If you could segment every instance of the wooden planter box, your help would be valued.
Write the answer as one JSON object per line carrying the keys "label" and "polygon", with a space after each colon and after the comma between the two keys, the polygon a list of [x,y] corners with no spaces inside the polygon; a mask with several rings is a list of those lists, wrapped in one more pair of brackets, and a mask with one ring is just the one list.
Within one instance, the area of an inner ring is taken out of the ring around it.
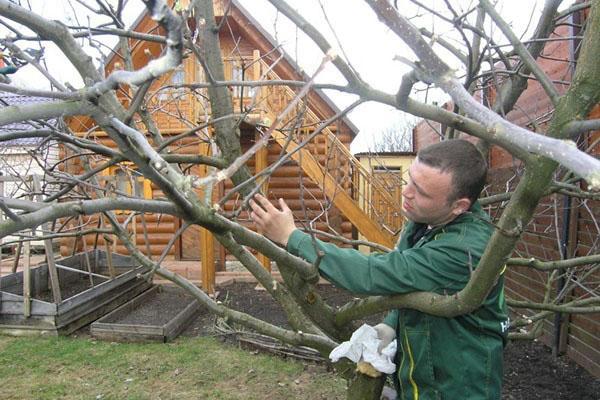
{"label": "wooden planter box", "polygon": [[[108,314],[91,325],[91,335],[101,339],[115,341],[128,341],[141,342],[152,341],[167,342],[177,337],[191,321],[201,305],[190,296],[181,296],[182,289],[170,287],[155,286]],[[164,302],[160,299],[168,295],[172,296],[175,290],[180,291],[177,309],[164,310],[158,305]],[[140,318],[141,313],[146,316]]]}
{"label": "wooden planter box", "polygon": [[[106,314],[149,288],[151,285],[139,276],[149,270],[145,267],[136,265],[130,257],[112,254],[112,262],[117,274],[115,278],[106,280],[94,278],[95,284],[90,288],[89,275],[58,268],[59,285],[64,299],[59,303],[54,303],[48,288],[48,267],[46,263],[31,269],[31,288],[30,315],[26,317],[23,290],[23,273],[19,272],[0,278],[0,333],[15,335],[66,335]],[[105,251],[97,250],[86,254],[82,253],[55,261],[58,265],[87,272],[88,259],[92,273],[108,275],[107,259]]]}

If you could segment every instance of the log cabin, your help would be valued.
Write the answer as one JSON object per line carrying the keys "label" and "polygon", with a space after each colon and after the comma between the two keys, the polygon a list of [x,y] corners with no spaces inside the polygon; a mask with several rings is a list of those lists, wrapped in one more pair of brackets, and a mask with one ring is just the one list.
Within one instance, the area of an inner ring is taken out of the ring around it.
{"label": "log cabin", "polygon": [[[285,126],[275,131],[267,147],[257,153],[247,164],[253,175],[273,165],[286,153],[290,158],[275,169],[262,184],[262,189],[270,199],[284,198],[304,226],[352,239],[359,237],[391,247],[399,230],[400,218],[388,216],[399,208],[398,196],[393,195],[383,183],[350,154],[349,144],[359,131],[347,118],[337,116],[340,111],[322,91],[313,88],[287,116]],[[173,154],[213,154],[214,148],[211,144],[212,127],[197,129],[212,119],[206,88],[186,88],[179,85],[205,82],[205,71],[192,53],[188,54],[179,68],[152,84],[146,109],[165,141],[169,141],[168,151]],[[225,2],[214,0],[215,18],[220,27],[219,37],[226,81],[261,80],[279,81],[284,80],[305,81],[309,78],[238,1]],[[264,126],[268,126],[296,96],[298,88],[280,84],[251,88],[232,85],[229,88],[235,111],[245,115],[239,124],[242,149],[246,150],[253,144]],[[223,270],[230,257],[205,229],[193,226],[186,229],[169,249],[169,254],[177,260],[201,260],[203,265],[215,265],[217,270]],[[183,223],[173,216],[145,214],[136,217],[130,228],[141,251],[156,256],[162,254]],[[102,178],[125,194],[132,194],[149,198],[161,198],[160,190],[138,174],[132,164],[124,162],[106,169]],[[126,55],[131,55],[131,66],[136,70],[161,54],[162,43],[128,39],[128,51],[116,48],[105,67],[106,75],[128,63]],[[233,184],[227,180],[211,194],[224,214],[230,215],[244,225],[251,226],[246,212],[240,209],[241,199],[237,194],[229,195]],[[83,115],[68,119],[72,131],[108,146],[115,146],[104,132],[97,129],[93,120]],[[107,238],[97,235],[87,235],[84,240],[63,240],[60,252],[67,254],[75,250],[107,245]],[[146,14],[142,14],[130,29],[141,33],[163,34],[162,28]],[[181,164],[182,171],[201,176],[207,173],[207,167]],[[80,173],[82,160],[73,156],[64,167],[73,173]],[[132,95],[130,88],[124,88],[117,95],[126,107]],[[112,249],[119,253],[127,253],[123,245],[117,242]],[[137,121],[137,128],[151,137],[146,127]],[[370,207],[371,199],[377,198],[377,208]],[[203,274],[203,282],[214,278]],[[269,261],[262,258],[263,264],[269,269]],[[305,147],[299,146],[303,140],[309,141]],[[69,150],[63,148],[63,158]]]}

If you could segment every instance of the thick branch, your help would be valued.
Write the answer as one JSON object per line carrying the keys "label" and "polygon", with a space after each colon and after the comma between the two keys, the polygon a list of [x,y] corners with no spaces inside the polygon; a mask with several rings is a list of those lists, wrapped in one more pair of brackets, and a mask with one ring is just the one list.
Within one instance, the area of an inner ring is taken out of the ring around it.
{"label": "thick branch", "polygon": [[54,220],[71,216],[84,215],[91,215],[111,210],[127,210],[168,214],[180,216],[180,212],[173,204],[167,201],[149,200],[144,200],[136,198],[129,198],[119,197],[50,204],[44,203],[37,203],[7,198],[1,198],[8,207],[15,209],[20,209],[32,211],[26,214],[20,214],[18,221],[9,220],[0,222],[0,237],[4,237],[25,229],[30,229]]}

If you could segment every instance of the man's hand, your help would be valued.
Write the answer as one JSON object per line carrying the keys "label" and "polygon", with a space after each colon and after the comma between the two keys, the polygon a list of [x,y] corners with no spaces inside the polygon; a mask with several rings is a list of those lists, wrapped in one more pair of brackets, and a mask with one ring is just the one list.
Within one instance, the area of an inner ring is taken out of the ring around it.
{"label": "man's hand", "polygon": [[271,240],[284,246],[287,246],[288,239],[291,234],[296,228],[294,221],[292,212],[283,199],[279,199],[280,210],[271,204],[272,203],[263,196],[257,193],[249,203],[252,210],[250,216],[257,226],[258,230]]}
{"label": "man's hand", "polygon": [[374,328],[377,332],[378,338],[381,341],[378,347],[378,351],[379,353],[390,343],[396,338],[396,333],[394,329],[384,323],[379,324],[374,326]]}

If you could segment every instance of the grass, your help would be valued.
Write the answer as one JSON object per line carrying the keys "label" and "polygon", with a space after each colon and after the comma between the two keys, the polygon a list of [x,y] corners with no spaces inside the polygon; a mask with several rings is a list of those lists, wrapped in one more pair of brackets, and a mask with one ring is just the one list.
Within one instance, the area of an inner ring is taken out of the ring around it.
{"label": "grass", "polygon": [[131,344],[102,342],[87,338],[16,338],[0,336],[0,398],[7,399],[340,399],[345,397],[343,380],[325,370],[323,366],[284,359],[264,354],[255,354],[220,342],[211,337],[183,338],[168,344]]}

